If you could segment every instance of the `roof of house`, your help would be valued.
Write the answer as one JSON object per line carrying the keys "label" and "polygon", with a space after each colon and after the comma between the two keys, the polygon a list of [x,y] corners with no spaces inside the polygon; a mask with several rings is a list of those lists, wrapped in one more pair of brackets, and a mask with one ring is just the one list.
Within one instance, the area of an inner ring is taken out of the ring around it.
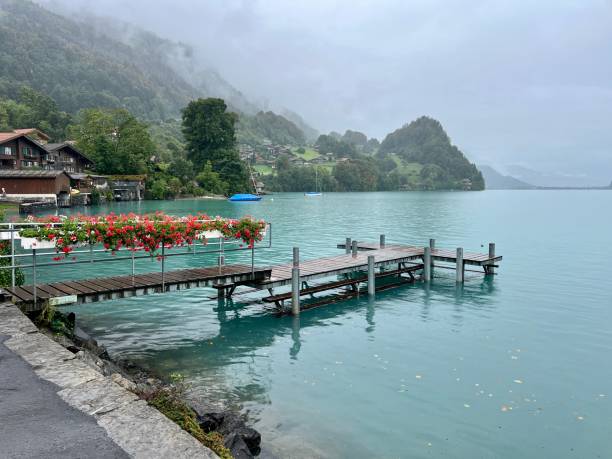
{"label": "roof of house", "polygon": [[18,134],[27,135],[34,134],[43,139],[47,141],[51,138],[46,134],[38,129],[34,128],[26,128],[24,129],[16,129],[12,132],[14,132]]}
{"label": "roof of house", "polygon": [[[4,143],[15,139],[22,138],[35,145],[42,149],[46,147],[35,139],[27,135],[27,134],[14,131],[10,132],[0,132],[0,143]],[[19,130],[22,131],[24,130]]]}
{"label": "roof of house", "polygon": [[20,134],[13,132],[0,132],[0,141],[1,143],[9,141],[20,137],[24,135],[25,134]]}
{"label": "roof of house", "polygon": [[89,162],[92,162],[87,156],[80,151],[73,145],[69,142],[63,142],[59,143],[49,143],[44,146],[47,151],[51,152],[59,150],[63,148],[68,148]]}
{"label": "roof of house", "polygon": [[65,171],[55,170],[50,171],[48,170],[0,170],[0,177],[7,178],[53,178],[63,174],[69,176]]}

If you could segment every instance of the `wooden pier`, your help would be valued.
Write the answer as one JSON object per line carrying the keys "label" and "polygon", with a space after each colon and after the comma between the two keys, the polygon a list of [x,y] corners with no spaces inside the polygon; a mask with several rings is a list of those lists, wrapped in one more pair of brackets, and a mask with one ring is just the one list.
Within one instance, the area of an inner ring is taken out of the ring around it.
{"label": "wooden pier", "polygon": [[[293,249],[293,262],[269,267],[255,267],[253,251],[250,265],[223,265],[223,257],[219,255],[219,266],[194,269],[185,269],[165,272],[162,258],[162,272],[106,277],[39,284],[34,276],[34,284],[0,290],[0,295],[10,296],[14,302],[26,311],[39,309],[46,303],[57,305],[75,303],[86,303],[201,287],[212,287],[218,289],[218,299],[230,298],[237,286],[247,285],[257,290],[267,290],[270,295],[263,297],[264,302],[274,303],[281,312],[288,312],[283,305],[290,299],[292,314],[297,315],[301,312],[300,297],[307,296],[315,300],[314,294],[335,291],[336,300],[360,294],[362,285],[367,285],[367,294],[373,296],[376,291],[406,284],[417,280],[417,272],[421,281],[428,282],[433,278],[434,262],[454,265],[457,283],[464,283],[465,265],[481,267],[486,275],[492,275],[503,257],[495,254],[495,244],[489,244],[488,253],[464,252],[461,247],[454,250],[436,248],[434,239],[430,239],[428,247],[397,244],[386,245],[384,234],[378,242],[353,241],[347,237],[346,242],[337,245],[345,253],[300,262],[298,247]],[[291,290],[279,293],[273,290],[288,286]],[[315,286],[308,283],[315,280],[321,280]],[[336,294],[342,288],[344,293]],[[305,308],[312,307],[312,301]]]}
{"label": "wooden pier", "polygon": [[4,289],[5,293],[12,297],[13,303],[20,305],[25,311],[39,309],[39,305],[34,304],[34,288],[39,303],[49,302],[53,304],[86,303],[194,288],[224,285],[235,285],[254,280],[262,280],[269,277],[271,273],[271,268],[253,268],[249,265],[227,265],[215,267],[169,271],[163,274],[159,272],[142,274],[95,278],[83,280],[75,280],[23,286]]}
{"label": "wooden pier", "polygon": [[[368,267],[368,256],[375,256],[375,268],[394,266],[411,262],[418,259],[422,256],[412,252],[396,250],[394,246],[383,249],[379,249],[357,254],[343,254],[299,262],[300,280],[305,281],[362,271],[366,271]],[[293,264],[289,263],[271,267],[271,277],[251,284],[257,288],[270,289],[291,284]]]}

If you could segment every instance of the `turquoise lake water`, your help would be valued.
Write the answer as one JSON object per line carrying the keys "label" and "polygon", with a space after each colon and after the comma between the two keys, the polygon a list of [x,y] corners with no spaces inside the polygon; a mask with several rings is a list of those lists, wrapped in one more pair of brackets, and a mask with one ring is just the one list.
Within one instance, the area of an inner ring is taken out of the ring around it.
{"label": "turquoise lake water", "polygon": [[[123,203],[87,211],[150,211],[161,209],[177,215],[200,211],[232,217],[250,214],[273,222],[273,248],[256,252],[257,264],[289,262],[292,246],[300,246],[302,259],[339,253],[335,246],[346,237],[375,241],[384,232],[388,241],[424,245],[433,237],[439,246],[485,252],[489,242],[497,242],[497,252],[505,257],[494,279],[471,273],[463,287],[455,284],[454,271],[438,270],[430,286],[421,283],[377,294],[373,301],[366,296],[304,312],[299,319],[271,316],[252,294],[237,297],[232,304],[220,307],[208,288],[73,307],[80,323],[114,354],[161,373],[182,372],[196,395],[242,407],[262,434],[265,447],[279,457],[386,458],[454,457],[459,458],[612,458],[612,191],[488,191],[468,193],[331,193],[311,199],[297,193],[268,196],[260,203],[232,203],[221,201],[190,201]],[[56,269],[41,269],[42,279],[128,273],[129,262],[75,266],[62,274]],[[198,266],[203,258],[177,257],[168,261],[170,267]],[[159,262],[145,260],[137,263],[140,272],[158,270]],[[246,254],[229,257],[228,262],[250,260]]]}

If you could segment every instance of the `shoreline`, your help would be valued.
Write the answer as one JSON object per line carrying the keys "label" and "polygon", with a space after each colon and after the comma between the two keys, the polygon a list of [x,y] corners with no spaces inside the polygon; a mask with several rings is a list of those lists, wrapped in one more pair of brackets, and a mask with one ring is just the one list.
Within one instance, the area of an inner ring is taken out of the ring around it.
{"label": "shoreline", "polygon": [[[239,458],[270,457],[266,454],[260,455],[261,434],[247,425],[247,416],[231,409],[215,409],[214,405],[204,400],[195,400],[187,396],[185,386],[180,375],[171,375],[168,380],[126,359],[114,359],[92,336],[77,325],[75,313],[64,314],[51,309],[48,313],[46,324],[37,323],[36,317],[30,317],[12,303],[4,302],[0,306],[0,315],[4,324],[0,323],[0,334],[11,337],[4,344],[33,367],[37,374],[43,360],[48,356],[57,356],[76,367],[53,362],[51,382],[64,387],[59,381],[83,378],[77,382],[71,382],[65,390],[73,390],[78,393],[69,393],[67,398],[62,395],[63,391],[57,392],[67,403],[96,418],[97,422],[107,430],[111,439],[132,456],[135,452],[133,443],[139,444],[135,449],[140,453],[149,448],[148,457],[156,457],[154,453],[162,448],[168,453],[177,453],[176,457],[220,457],[224,459]],[[163,421],[161,428],[169,423],[183,433],[178,439],[175,434],[156,433],[157,441],[165,442],[163,448],[147,437],[159,426],[160,415]],[[112,433],[99,418],[111,418],[119,409],[126,419],[111,427]],[[24,343],[31,355],[24,355],[13,344],[13,339],[38,341],[33,345]],[[144,426],[150,418],[155,424],[155,428]],[[194,444],[199,445],[203,452],[198,453]],[[91,407],[93,402],[106,405]],[[153,411],[156,415],[144,414],[143,410],[147,412]],[[54,350],[45,350],[48,346]],[[48,379],[44,374],[40,378]],[[77,402],[70,400],[74,396]],[[82,406],[87,399],[86,407]]]}
{"label": "shoreline", "polygon": [[[111,357],[104,346],[99,344],[91,334],[77,325],[75,313],[66,314],[56,311],[54,314],[73,324],[74,336],[70,337],[65,334],[53,333],[52,329],[39,327],[39,331],[70,351],[87,364],[145,401],[188,433],[218,454],[222,459],[234,457],[243,459],[271,457],[267,454],[261,454],[261,435],[254,429],[248,426],[248,418],[238,410],[224,406],[220,407],[210,400],[194,399],[188,395],[181,375],[172,375],[166,377],[144,368],[127,359],[115,358]],[[213,436],[211,440],[202,441],[200,432],[194,432],[183,425],[182,418],[193,413],[194,419],[205,434]],[[173,399],[171,404],[166,403],[168,396]],[[228,456],[223,449],[227,449]]]}

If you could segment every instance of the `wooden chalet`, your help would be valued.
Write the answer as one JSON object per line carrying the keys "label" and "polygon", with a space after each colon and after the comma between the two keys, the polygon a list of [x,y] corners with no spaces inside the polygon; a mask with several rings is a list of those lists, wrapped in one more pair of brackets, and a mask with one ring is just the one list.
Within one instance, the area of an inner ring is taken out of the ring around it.
{"label": "wooden chalet", "polygon": [[86,169],[91,169],[94,163],[69,142],[64,142],[62,143],[51,143],[44,146],[47,152],[45,159],[45,163],[44,168],[47,170],[63,170],[72,173],[81,173]]}
{"label": "wooden chalet", "polygon": [[36,129],[19,129],[11,132],[0,132],[0,170],[41,170],[74,172],[78,173],[90,168],[94,165],[87,157],[69,142],[57,143],[47,143],[49,139],[44,133]]}
{"label": "wooden chalet", "polygon": [[0,132],[0,170],[17,170],[38,169],[43,168],[43,162],[47,152],[42,144],[25,134],[14,132]]}

